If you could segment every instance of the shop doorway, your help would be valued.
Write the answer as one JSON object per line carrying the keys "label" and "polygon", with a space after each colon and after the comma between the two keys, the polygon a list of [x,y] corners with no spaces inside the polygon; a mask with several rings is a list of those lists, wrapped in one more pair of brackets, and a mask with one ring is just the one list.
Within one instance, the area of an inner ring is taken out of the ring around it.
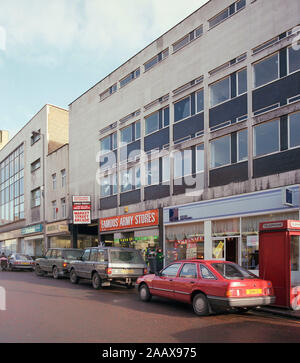
{"label": "shop doorway", "polygon": [[212,255],[213,259],[225,260],[228,261],[238,263],[238,253],[239,237],[223,237],[219,238],[213,238],[213,248]]}

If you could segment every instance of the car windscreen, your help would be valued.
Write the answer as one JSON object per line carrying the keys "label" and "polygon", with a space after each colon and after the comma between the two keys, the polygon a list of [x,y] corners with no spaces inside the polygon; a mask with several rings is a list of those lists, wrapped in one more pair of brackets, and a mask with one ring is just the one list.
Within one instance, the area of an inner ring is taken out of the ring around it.
{"label": "car windscreen", "polygon": [[28,255],[16,254],[16,260],[31,260],[33,259],[29,256]]}
{"label": "car windscreen", "polygon": [[253,279],[258,278],[256,275],[236,264],[230,263],[214,263],[213,262],[212,267],[225,278],[228,279]]}
{"label": "car windscreen", "polygon": [[115,263],[127,263],[140,264],[144,264],[144,261],[139,251],[129,251],[123,250],[125,251],[119,250],[111,250],[109,251],[110,257],[110,262]]}
{"label": "car windscreen", "polygon": [[71,260],[75,260],[82,256],[83,252],[82,250],[71,250],[69,251],[64,251],[63,254],[64,259]]}

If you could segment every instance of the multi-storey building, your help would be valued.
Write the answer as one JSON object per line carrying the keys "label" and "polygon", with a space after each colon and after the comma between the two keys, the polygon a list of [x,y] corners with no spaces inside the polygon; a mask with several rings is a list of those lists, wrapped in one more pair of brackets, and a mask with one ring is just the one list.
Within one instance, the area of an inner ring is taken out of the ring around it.
{"label": "multi-storey building", "polygon": [[9,140],[9,132],[4,130],[0,130],[0,150],[6,145]]}
{"label": "multi-storey building", "polygon": [[[67,173],[68,163],[68,148],[64,145],[68,143],[68,111],[51,105],[46,105],[0,150],[0,249],[7,253],[20,252],[35,256],[41,256],[51,241],[50,237],[51,233],[48,229],[48,219],[50,223],[54,219],[49,215],[50,205],[48,197],[48,189],[50,200],[54,201],[51,191],[51,176],[48,171],[52,172],[58,168],[58,184],[60,175],[63,170]],[[65,193],[60,195],[57,207],[61,211],[63,198],[67,201],[67,189],[65,185]],[[60,214],[61,219],[68,219],[67,215]],[[57,234],[61,232],[58,227]]]}
{"label": "multi-storey building", "polygon": [[[70,195],[92,195],[92,226],[99,225],[98,232],[90,226],[90,234],[99,235],[103,243],[117,245],[132,245],[143,250],[160,245],[164,250],[166,262],[185,257],[225,258],[255,270],[258,263],[258,225],[260,221],[290,218],[299,220],[300,144],[300,90],[299,1],[263,0],[211,0],[126,62],[70,104]],[[299,244],[294,248],[299,270]]]}

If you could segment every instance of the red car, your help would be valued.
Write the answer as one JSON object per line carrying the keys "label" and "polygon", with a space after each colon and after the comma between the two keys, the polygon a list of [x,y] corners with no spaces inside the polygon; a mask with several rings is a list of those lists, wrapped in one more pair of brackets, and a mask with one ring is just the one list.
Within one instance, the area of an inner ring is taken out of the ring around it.
{"label": "red car", "polygon": [[137,283],[138,292],[141,300],[146,302],[151,300],[152,295],[167,298],[187,303],[192,304],[195,313],[200,316],[207,315],[211,312],[221,311],[225,311],[229,309],[237,309],[240,311],[246,311],[251,308],[274,303],[275,298],[271,281],[263,280],[235,263],[225,261],[192,259],[194,260],[175,261],[156,274],[145,275],[138,278]]}

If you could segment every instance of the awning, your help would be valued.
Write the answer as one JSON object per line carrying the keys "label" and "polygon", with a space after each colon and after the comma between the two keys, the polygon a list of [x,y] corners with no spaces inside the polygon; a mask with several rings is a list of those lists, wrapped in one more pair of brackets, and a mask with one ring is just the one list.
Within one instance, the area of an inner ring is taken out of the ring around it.
{"label": "awning", "polygon": [[25,241],[40,239],[44,239],[44,235],[36,235],[34,236],[29,236],[24,238]]}

